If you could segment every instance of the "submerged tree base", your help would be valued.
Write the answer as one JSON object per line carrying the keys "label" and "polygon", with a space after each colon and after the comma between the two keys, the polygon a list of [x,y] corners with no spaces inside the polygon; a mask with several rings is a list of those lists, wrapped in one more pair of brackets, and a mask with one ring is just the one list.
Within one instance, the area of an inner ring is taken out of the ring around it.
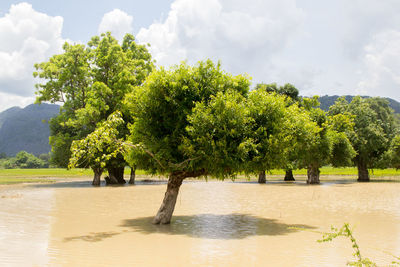
{"label": "submerged tree base", "polygon": [[125,184],[126,182],[123,177],[124,177],[124,167],[109,167],[108,170],[109,176],[105,177],[106,183],[108,185],[114,185],[121,184]]}
{"label": "submerged tree base", "polygon": [[360,161],[357,165],[358,173],[358,177],[357,181],[360,182],[368,182],[370,181],[369,172],[367,166],[364,162]]}
{"label": "submerged tree base", "polygon": [[131,168],[130,179],[128,183],[131,184],[135,184],[136,172],[136,168]]}
{"label": "submerged tree base", "polygon": [[266,175],[265,171],[261,171],[259,174],[258,183],[266,183]]}
{"label": "submerged tree base", "polygon": [[295,179],[293,175],[293,171],[291,170],[286,170],[285,174],[284,181],[295,181]]}
{"label": "submerged tree base", "polygon": [[320,178],[319,180],[320,175],[320,171],[318,167],[313,165],[310,165],[307,170],[307,174],[308,178],[307,180],[307,184],[320,184]]}
{"label": "submerged tree base", "polygon": [[168,224],[170,223],[175,206],[180,187],[184,179],[190,177],[198,177],[205,174],[204,169],[199,171],[178,171],[170,174],[168,181],[167,188],[162,204],[157,213],[157,214],[153,220],[153,224]]}

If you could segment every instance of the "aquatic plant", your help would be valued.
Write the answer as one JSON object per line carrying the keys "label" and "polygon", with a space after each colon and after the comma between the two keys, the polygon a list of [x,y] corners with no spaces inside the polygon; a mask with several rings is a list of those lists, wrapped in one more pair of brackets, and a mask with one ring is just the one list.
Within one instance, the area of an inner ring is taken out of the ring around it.
{"label": "aquatic plant", "polygon": [[[316,241],[319,242],[329,242],[338,237],[342,236],[347,238],[351,241],[354,252],[353,255],[356,259],[355,261],[350,261],[347,263],[349,266],[366,267],[371,267],[376,266],[378,265],[369,259],[370,258],[362,257],[361,254],[360,249],[355,238],[353,234],[353,230],[350,227],[348,223],[344,223],[344,225],[339,229],[332,226],[331,227],[331,232],[327,232],[323,233],[323,235],[322,239]],[[400,257],[399,257],[392,255],[392,256],[396,258],[396,261],[392,261],[392,264],[400,266]]]}

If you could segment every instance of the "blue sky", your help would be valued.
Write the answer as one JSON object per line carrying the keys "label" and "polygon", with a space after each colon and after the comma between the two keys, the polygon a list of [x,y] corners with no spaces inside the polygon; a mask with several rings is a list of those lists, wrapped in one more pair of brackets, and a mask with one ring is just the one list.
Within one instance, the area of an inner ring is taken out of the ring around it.
{"label": "blue sky", "polygon": [[400,0],[338,0],[334,1],[296,0],[201,0],[95,1],[28,0],[24,1],[0,0],[0,111],[15,105],[23,106],[34,102],[34,85],[37,81],[32,78],[33,63],[47,60],[50,56],[61,52],[61,46],[64,41],[86,43],[91,37],[104,31],[112,31],[119,39],[126,32],[133,33],[139,43],[151,43],[151,53],[159,66],[169,66],[185,60],[191,64],[207,58],[221,60],[223,68],[234,74],[247,73],[253,78],[253,83],[262,82],[293,83],[303,95],[328,95],[357,94],[390,97],[400,101]]}
{"label": "blue sky", "polygon": [[[51,16],[61,16],[64,18],[63,31],[63,37],[68,39],[86,41],[92,36],[97,34],[97,29],[105,13],[109,12],[115,9],[120,9],[133,16],[135,25],[134,29],[134,33],[143,27],[147,27],[155,21],[160,19],[168,13],[172,0],[155,0],[137,1],[115,0],[111,1],[81,0],[32,0],[27,2],[31,4],[36,11],[45,13]],[[12,4],[17,4],[24,1],[6,0],[0,0],[0,16],[7,14]]]}

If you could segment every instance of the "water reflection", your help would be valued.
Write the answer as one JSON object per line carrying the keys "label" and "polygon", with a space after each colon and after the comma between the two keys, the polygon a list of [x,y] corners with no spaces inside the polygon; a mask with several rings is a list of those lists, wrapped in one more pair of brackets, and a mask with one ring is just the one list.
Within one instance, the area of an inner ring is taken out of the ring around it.
{"label": "water reflection", "polygon": [[134,231],[146,234],[159,233],[174,235],[185,235],[198,238],[217,239],[242,239],[250,236],[259,235],[267,235],[271,236],[280,235],[284,235],[295,232],[301,229],[315,229],[315,227],[301,224],[286,224],[273,219],[269,219],[246,214],[230,214],[226,215],[205,214],[186,216],[175,216],[170,225],[157,225],[151,224],[153,217],[147,217],[125,220],[121,226],[128,227]]}

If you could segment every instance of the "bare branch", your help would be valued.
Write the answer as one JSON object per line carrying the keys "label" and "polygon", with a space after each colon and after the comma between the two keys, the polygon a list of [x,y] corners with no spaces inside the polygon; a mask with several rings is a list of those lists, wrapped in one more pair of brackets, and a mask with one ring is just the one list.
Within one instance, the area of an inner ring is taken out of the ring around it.
{"label": "bare branch", "polygon": [[121,142],[121,144],[129,146],[133,148],[140,149],[142,150],[151,157],[160,165],[162,169],[166,170],[166,169],[163,164],[159,161],[151,151],[147,150],[144,146],[139,144],[135,145],[131,143],[125,142]]}
{"label": "bare branch", "polygon": [[169,164],[171,167],[180,168],[184,165],[190,162],[191,161],[195,160],[200,158],[200,156],[194,158],[190,158],[180,163],[169,163]]}

